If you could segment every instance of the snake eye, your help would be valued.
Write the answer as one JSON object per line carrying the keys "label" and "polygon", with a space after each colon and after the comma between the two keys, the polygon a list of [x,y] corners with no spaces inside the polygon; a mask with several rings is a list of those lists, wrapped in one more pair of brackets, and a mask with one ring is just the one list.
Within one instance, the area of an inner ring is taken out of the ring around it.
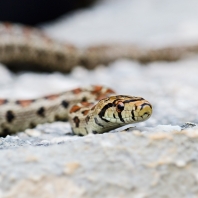
{"label": "snake eye", "polygon": [[118,103],[116,107],[117,112],[120,112],[124,110],[124,104],[122,102],[118,102]]}

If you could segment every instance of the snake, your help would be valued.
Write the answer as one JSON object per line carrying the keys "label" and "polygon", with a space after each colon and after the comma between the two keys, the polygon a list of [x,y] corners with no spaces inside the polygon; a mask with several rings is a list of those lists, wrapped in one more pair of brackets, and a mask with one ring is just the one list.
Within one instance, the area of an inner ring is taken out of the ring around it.
{"label": "snake", "polygon": [[155,61],[176,61],[191,53],[198,53],[198,45],[196,44],[185,46],[172,46],[160,48],[141,48],[135,45],[129,44],[121,44],[109,43],[90,46],[82,48],[76,46],[68,42],[59,41],[52,38],[43,31],[38,28],[30,27],[19,24],[14,24],[6,22],[0,22],[0,62],[3,63],[10,68],[15,70],[22,69],[32,69],[46,71],[70,72],[76,66],[80,65],[88,69],[93,69],[99,65],[107,65],[116,60],[122,58],[129,59],[143,63],[147,63]]}
{"label": "snake", "polygon": [[73,134],[82,136],[90,134],[101,134],[126,125],[144,121],[150,117],[152,113],[152,106],[148,101],[141,97],[130,96],[126,95],[116,95],[114,91],[108,87],[97,85],[93,85],[85,88],[78,88],[58,94],[49,95],[44,97],[32,100],[14,100],[0,99],[0,136],[4,136],[18,132],[30,128],[34,128],[36,125],[44,123],[50,123],[56,121],[64,121],[69,120]]}
{"label": "snake", "polygon": [[[99,85],[94,85],[87,87],[81,87],[58,94],[54,94],[35,99],[27,100],[23,100],[0,99],[0,136],[4,136],[35,127],[39,124],[50,123],[56,121],[64,121],[68,120],[71,125],[72,131],[75,135],[100,134],[108,132],[112,130],[126,125],[144,121],[151,117],[152,111],[152,106],[148,101],[141,97],[130,96],[126,95],[118,95],[110,88]],[[119,58],[128,58],[142,62],[147,62],[157,60],[178,60],[184,51],[196,51],[197,47],[193,47],[186,49],[170,48],[154,50],[150,50],[140,49],[134,46],[108,45],[91,46],[85,49],[81,49],[69,43],[58,41],[47,36],[44,32],[39,29],[18,24],[13,24],[3,21],[0,25],[0,62],[14,69],[19,67],[26,68],[32,66],[37,69],[52,71],[68,72],[76,66],[81,65],[89,69],[92,69],[99,64],[107,64]]]}

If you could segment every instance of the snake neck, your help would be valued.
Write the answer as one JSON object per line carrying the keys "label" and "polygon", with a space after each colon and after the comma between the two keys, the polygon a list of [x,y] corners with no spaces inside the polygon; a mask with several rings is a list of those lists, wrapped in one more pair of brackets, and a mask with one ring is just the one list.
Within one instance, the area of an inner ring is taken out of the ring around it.
{"label": "snake neck", "polygon": [[[70,121],[72,128],[73,133],[77,135],[81,135],[82,136],[90,134],[99,134],[104,133],[122,126],[127,125],[124,123],[119,123],[115,124],[101,118],[99,114],[96,114],[94,110],[90,110],[90,108],[86,107],[88,108],[83,108],[79,111],[79,114],[77,115],[70,116]],[[91,106],[91,103],[90,104]]]}

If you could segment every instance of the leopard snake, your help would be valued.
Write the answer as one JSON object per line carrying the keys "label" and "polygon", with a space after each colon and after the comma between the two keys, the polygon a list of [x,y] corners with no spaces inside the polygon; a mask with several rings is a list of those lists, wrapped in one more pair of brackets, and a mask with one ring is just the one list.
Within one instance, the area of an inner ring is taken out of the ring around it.
{"label": "leopard snake", "polygon": [[[61,120],[69,120],[75,135],[86,135],[92,133],[94,134],[107,132],[113,129],[129,124],[144,121],[150,117],[152,113],[152,107],[150,103],[141,97],[137,97],[124,95],[116,95],[112,89],[102,86],[91,86],[86,88],[78,88],[58,94],[50,95],[40,98],[32,100],[15,100],[0,99],[0,136],[4,136],[8,134],[12,134],[19,131],[23,131],[28,128],[32,128],[39,124]],[[48,37],[40,30],[16,24],[4,23],[0,23],[0,62],[5,64],[13,68],[23,65],[32,65],[37,68],[49,71],[55,71],[68,72],[77,65],[82,65],[90,69],[100,64],[106,64],[119,58],[128,58],[142,62],[146,62],[158,60],[176,60],[182,57],[185,52],[197,52],[197,46],[185,47],[186,48],[179,47],[149,50],[142,49],[132,46],[108,45],[91,47],[84,49],[80,49],[70,44],[56,41]]]}
{"label": "leopard snake", "polygon": [[92,86],[84,88],[79,88],[59,94],[50,95],[33,100],[18,100],[14,101],[2,99],[0,101],[0,135],[4,136],[19,131],[34,127],[38,124],[60,120],[66,120],[68,119],[71,125],[73,133],[77,135],[98,134],[110,131],[110,130],[129,124],[144,121],[150,117],[152,113],[152,107],[149,102],[140,97],[136,97],[123,95],[115,95],[115,93],[112,89],[102,86]]}

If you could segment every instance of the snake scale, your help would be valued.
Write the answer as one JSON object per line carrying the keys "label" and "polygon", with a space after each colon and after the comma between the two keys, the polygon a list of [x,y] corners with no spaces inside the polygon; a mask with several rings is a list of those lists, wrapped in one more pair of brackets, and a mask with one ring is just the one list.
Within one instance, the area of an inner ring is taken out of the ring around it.
{"label": "snake scale", "polygon": [[[116,95],[114,91],[109,88],[101,86],[91,86],[86,88],[79,88],[59,94],[55,94],[32,100],[18,100],[14,101],[5,99],[0,99],[0,136],[3,136],[34,127],[38,124],[60,120],[69,120],[74,134],[81,135],[103,133],[127,124],[144,121],[150,117],[152,113],[152,107],[150,103],[144,99],[140,97],[121,95]],[[158,49],[142,49],[129,45],[106,45],[94,46],[83,49],[80,49],[70,44],[57,41],[50,38],[38,29],[16,24],[4,23],[0,23],[0,62],[1,62],[12,68],[20,66],[32,65],[36,68],[49,71],[54,71],[69,72],[77,65],[82,65],[87,68],[91,69],[100,64],[107,64],[119,58],[127,58],[142,62],[147,62],[159,60],[166,60],[170,61],[179,59],[187,52],[197,52],[197,46],[179,47],[173,47]]]}

